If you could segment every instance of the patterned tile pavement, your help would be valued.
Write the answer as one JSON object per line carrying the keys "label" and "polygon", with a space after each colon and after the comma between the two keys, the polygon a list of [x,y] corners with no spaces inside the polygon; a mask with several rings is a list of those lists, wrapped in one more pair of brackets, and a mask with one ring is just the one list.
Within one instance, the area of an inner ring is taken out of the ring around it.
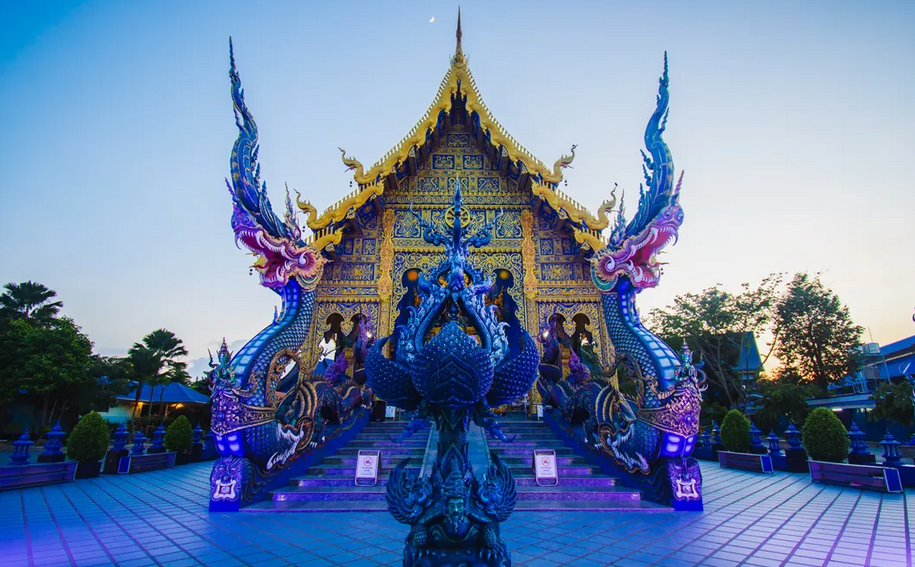
{"label": "patterned tile pavement", "polygon": [[[74,566],[113,565],[132,567],[151,565],[352,566],[398,565],[406,529],[385,514],[210,514],[207,510],[208,463],[135,475],[84,480],[69,484],[0,493],[0,566]],[[689,566],[911,566],[912,541],[908,528],[915,518],[907,500],[915,491],[900,495],[887,495],[809,483],[808,476],[781,472],[767,476],[720,469],[713,463],[704,463],[706,512],[702,513],[517,513],[502,527],[516,566]]]}

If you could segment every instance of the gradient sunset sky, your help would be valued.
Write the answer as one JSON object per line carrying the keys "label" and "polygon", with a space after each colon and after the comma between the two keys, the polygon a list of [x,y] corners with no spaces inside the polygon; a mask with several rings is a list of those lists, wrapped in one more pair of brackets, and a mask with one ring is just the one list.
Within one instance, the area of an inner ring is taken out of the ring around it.
{"label": "gradient sunset sky", "polygon": [[[278,298],[248,273],[252,258],[236,248],[230,226],[231,202],[224,183],[236,134],[228,81],[228,38],[231,34],[246,96],[260,129],[262,173],[277,206],[286,182],[322,209],[350,191],[338,145],[369,166],[406,134],[432,101],[453,52],[456,2],[159,2],[2,2],[0,10],[0,151],[6,168],[0,187],[0,283],[36,280],[57,291],[66,308],[104,354],[122,353],[145,334],[162,326],[177,332],[197,360],[222,340],[245,341],[271,321]],[[736,292],[741,282],[756,283],[771,272],[818,271],[877,342],[886,343],[915,334],[915,190],[911,168],[915,153],[915,2],[495,2],[463,0],[463,46],[481,93],[492,113],[515,138],[548,165],[578,143],[574,168],[566,171],[567,193],[594,210],[617,182],[627,193],[627,209],[634,212],[641,172],[642,134],[653,107],[665,49],[670,56],[671,108],[666,137],[678,169],[686,169],[681,201],[686,217],[659,288],[640,294],[641,312],[670,303],[675,296],[719,283]]]}

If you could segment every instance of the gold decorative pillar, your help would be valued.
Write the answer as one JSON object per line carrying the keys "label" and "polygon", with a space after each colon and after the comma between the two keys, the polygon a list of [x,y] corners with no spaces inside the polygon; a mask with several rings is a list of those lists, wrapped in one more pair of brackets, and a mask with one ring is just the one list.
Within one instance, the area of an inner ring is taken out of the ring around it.
{"label": "gold decorative pillar", "polygon": [[394,247],[393,240],[395,216],[395,211],[388,207],[384,212],[382,218],[382,242],[380,250],[380,258],[378,276],[378,295],[380,300],[379,311],[379,320],[377,324],[376,332],[381,336],[389,335],[393,330],[393,323],[391,313],[391,304],[393,287],[392,274],[394,255]]}

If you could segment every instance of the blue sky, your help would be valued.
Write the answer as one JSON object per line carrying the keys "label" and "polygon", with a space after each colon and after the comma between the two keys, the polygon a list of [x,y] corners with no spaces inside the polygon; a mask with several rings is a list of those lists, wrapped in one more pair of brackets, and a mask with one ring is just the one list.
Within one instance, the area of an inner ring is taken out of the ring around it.
{"label": "blue sky", "polygon": [[[228,87],[227,37],[233,35],[240,74],[260,130],[262,172],[278,204],[284,182],[298,189],[320,209],[349,192],[349,177],[339,160],[339,145],[368,165],[387,151],[409,130],[431,102],[453,51],[456,4],[436,1],[319,3],[161,2],[6,2],[0,5],[0,152],[5,161],[0,212],[0,282],[38,280],[57,290],[66,308],[103,352],[121,352],[149,331],[166,326],[184,339],[195,359],[226,336],[230,342],[248,339],[271,320],[276,297],[247,273],[251,258],[235,248],[229,223],[231,205],[223,183],[236,133]],[[634,199],[641,176],[639,153],[645,122],[651,113],[665,49],[671,57],[671,113],[666,137],[678,168],[686,169],[682,198],[686,219],[659,288],[640,295],[641,311],[668,304],[675,295],[720,283],[733,291],[772,272],[818,271],[879,343],[915,334],[914,187],[909,165],[915,152],[915,33],[915,2],[501,2],[463,1],[464,49],[487,106],[512,135],[547,164],[579,144],[566,191],[594,209],[618,182]]]}

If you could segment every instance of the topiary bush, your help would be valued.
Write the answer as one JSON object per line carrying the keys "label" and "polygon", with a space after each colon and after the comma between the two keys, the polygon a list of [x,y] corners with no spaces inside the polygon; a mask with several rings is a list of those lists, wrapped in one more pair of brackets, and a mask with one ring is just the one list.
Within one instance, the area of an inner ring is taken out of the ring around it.
{"label": "topiary bush", "polygon": [[723,443],[728,450],[732,452],[749,452],[751,447],[750,432],[750,422],[742,413],[737,410],[730,410],[724,417],[720,430],[720,435]]}
{"label": "topiary bush", "polygon": [[845,427],[833,411],[826,408],[817,408],[808,416],[802,428],[802,440],[810,458],[818,461],[843,462],[848,454],[850,443]]}
{"label": "topiary bush", "polygon": [[97,461],[104,457],[108,449],[110,439],[108,426],[99,413],[93,411],[83,416],[74,428],[67,442],[67,456],[72,460],[83,462],[92,462]]}
{"label": "topiary bush", "polygon": [[164,440],[164,444],[169,451],[180,452],[187,452],[192,449],[193,441],[193,433],[189,422],[185,415],[180,415],[172,424],[168,426]]}

